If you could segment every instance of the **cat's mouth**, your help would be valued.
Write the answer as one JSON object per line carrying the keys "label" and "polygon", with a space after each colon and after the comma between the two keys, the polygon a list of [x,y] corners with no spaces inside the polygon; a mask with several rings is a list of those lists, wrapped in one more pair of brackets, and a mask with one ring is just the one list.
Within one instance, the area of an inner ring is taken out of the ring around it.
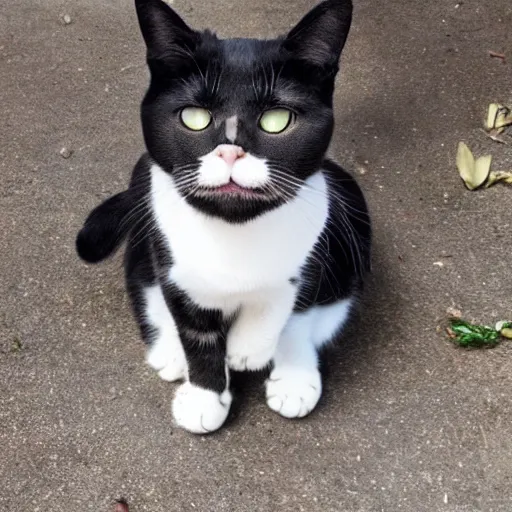
{"label": "cat's mouth", "polygon": [[232,180],[227,183],[219,186],[205,187],[203,186],[198,189],[197,193],[201,195],[230,197],[251,198],[264,198],[269,196],[268,192],[262,188],[251,188],[242,186]]}

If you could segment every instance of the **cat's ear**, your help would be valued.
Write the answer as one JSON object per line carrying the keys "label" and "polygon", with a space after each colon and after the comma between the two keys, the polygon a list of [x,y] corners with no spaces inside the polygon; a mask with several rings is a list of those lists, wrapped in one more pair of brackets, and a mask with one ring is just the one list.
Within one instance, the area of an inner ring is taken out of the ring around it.
{"label": "cat's ear", "polygon": [[328,0],[321,3],[314,8],[292,29],[284,40],[283,45],[296,59],[301,60],[322,68],[337,68],[338,61],[349,32],[352,16],[352,0]]}
{"label": "cat's ear", "polygon": [[135,0],[136,9],[142,34],[146,43],[148,63],[159,61],[165,61],[169,64],[184,57],[187,53],[193,51],[199,39],[199,34],[190,28],[174,10],[163,0]]}

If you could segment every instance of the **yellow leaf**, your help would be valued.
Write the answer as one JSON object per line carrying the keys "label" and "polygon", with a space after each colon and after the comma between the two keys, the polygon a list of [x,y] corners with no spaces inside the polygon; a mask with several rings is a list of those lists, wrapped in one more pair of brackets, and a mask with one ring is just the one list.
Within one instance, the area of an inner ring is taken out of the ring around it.
{"label": "yellow leaf", "polygon": [[491,166],[492,156],[490,155],[486,155],[478,158],[475,163],[475,168],[473,176],[473,182],[474,188],[477,188],[483,184],[487,179],[489,175]]}
{"label": "yellow leaf", "polygon": [[469,190],[473,190],[481,186],[485,182],[489,175],[492,157],[488,155],[480,157],[475,161],[472,152],[464,142],[459,142],[456,161],[460,176]]}
{"label": "yellow leaf", "polygon": [[467,145],[463,142],[459,142],[458,146],[457,151],[456,163],[460,174],[463,180],[473,172],[474,167],[475,163],[473,155]]}
{"label": "yellow leaf", "polygon": [[457,152],[456,163],[461,177],[464,181],[467,187],[471,190],[473,188],[467,184],[472,182],[471,177],[473,175],[475,167],[475,163],[474,158],[470,150],[467,145],[463,142],[459,142]]}
{"label": "yellow leaf", "polygon": [[500,181],[504,182],[508,184],[512,184],[512,171],[492,171],[494,172],[490,172],[488,179],[488,184],[486,184],[486,187],[489,186],[494,183]]}
{"label": "yellow leaf", "polygon": [[500,334],[504,337],[509,338],[507,339],[512,339],[512,328],[503,328],[502,330],[501,328]]}
{"label": "yellow leaf", "polygon": [[498,112],[501,106],[502,105],[496,104],[498,103],[493,103],[489,105],[489,106],[487,119],[485,127],[487,130],[491,130],[495,128],[495,124]]}

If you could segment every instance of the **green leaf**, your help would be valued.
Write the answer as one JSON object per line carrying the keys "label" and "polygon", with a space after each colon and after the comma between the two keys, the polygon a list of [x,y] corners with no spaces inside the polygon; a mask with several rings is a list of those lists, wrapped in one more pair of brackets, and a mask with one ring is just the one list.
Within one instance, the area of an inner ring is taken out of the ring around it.
{"label": "green leaf", "polygon": [[476,347],[474,348],[491,347],[496,346],[499,342],[500,333],[491,327],[480,325],[475,325],[460,319],[453,319],[450,321],[451,329],[455,335],[452,341],[463,347]]}

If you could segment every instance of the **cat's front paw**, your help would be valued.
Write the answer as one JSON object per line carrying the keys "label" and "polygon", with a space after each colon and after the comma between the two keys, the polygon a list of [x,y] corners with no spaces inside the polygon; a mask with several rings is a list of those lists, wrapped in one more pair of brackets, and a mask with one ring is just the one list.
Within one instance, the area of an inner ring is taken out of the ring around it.
{"label": "cat's front paw", "polygon": [[231,349],[228,344],[227,361],[229,368],[236,371],[257,370],[263,369],[269,364],[275,352],[275,345],[262,347],[258,347],[258,350],[250,350],[254,347],[249,346],[239,346]]}
{"label": "cat's front paw", "polygon": [[269,379],[266,382],[266,396],[267,404],[270,408],[286,418],[298,418],[306,416],[314,409],[317,404],[322,392],[322,387],[321,374],[317,369],[311,370],[307,370],[295,368],[277,368],[271,372]]}
{"label": "cat's front paw", "polygon": [[152,344],[147,353],[146,358],[147,364],[157,371],[159,376],[164,380],[171,382],[185,378],[186,366],[186,361],[184,352],[181,346],[177,343],[163,342],[160,340]]}
{"label": "cat's front paw", "polygon": [[194,385],[189,382],[185,382],[177,390],[172,406],[173,415],[176,422],[179,426],[190,432],[197,434],[207,434],[213,432],[221,427],[227,418],[232,400],[232,396],[229,390],[225,390],[222,394],[206,389]]}

